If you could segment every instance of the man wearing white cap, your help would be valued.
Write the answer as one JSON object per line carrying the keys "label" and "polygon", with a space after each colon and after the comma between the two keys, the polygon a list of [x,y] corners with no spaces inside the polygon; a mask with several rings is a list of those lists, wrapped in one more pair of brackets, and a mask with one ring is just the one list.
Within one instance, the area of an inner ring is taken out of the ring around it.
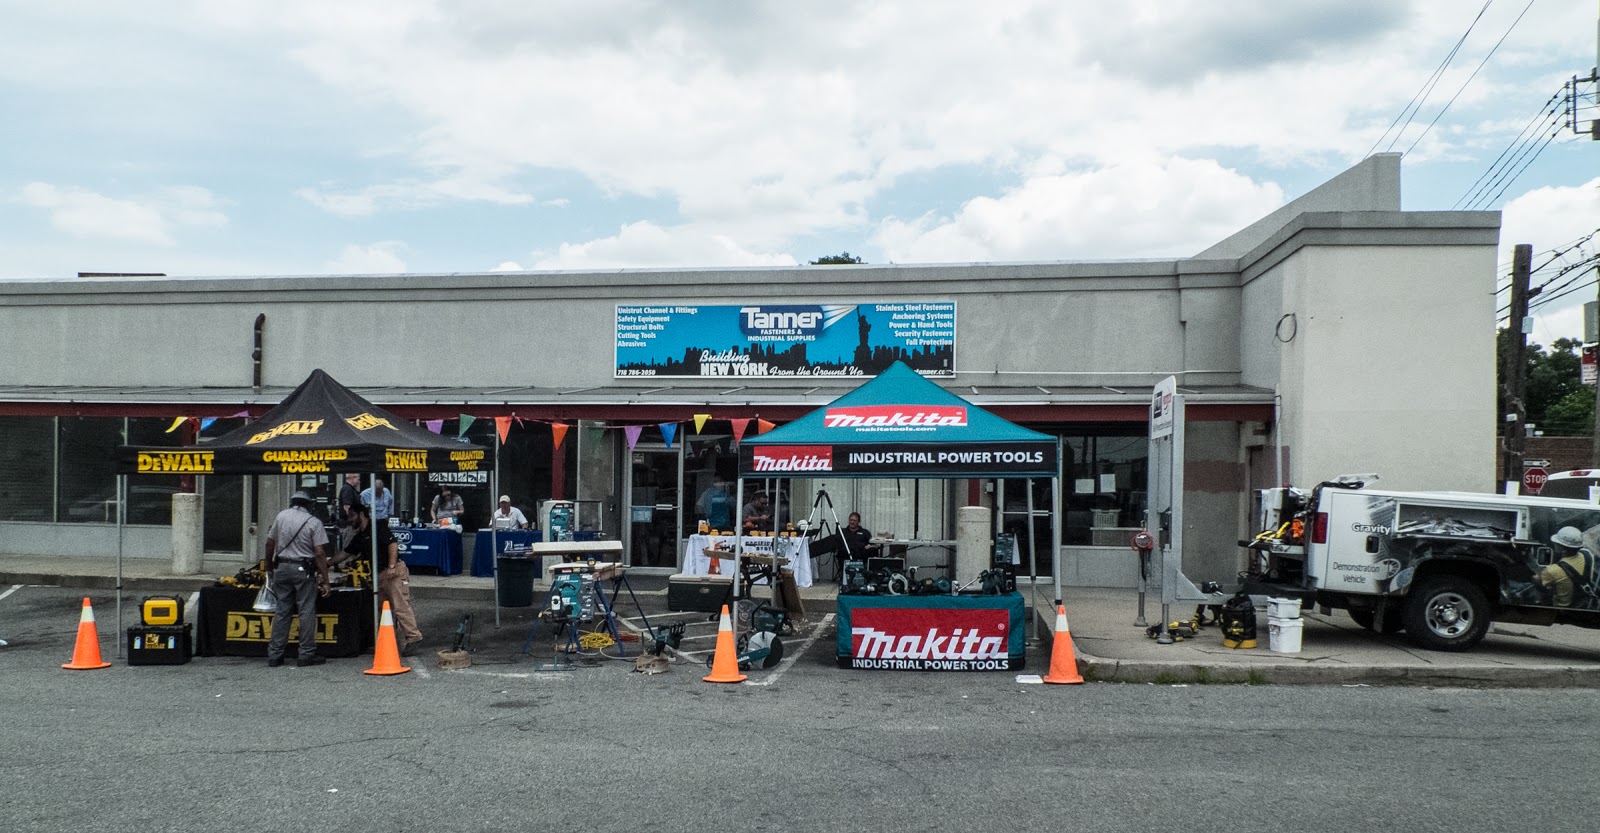
{"label": "man wearing white cap", "polygon": [[525,516],[518,509],[511,505],[511,501],[508,495],[502,495],[499,499],[498,509],[492,514],[492,525],[494,529],[501,530],[524,529],[528,528],[528,522]]}

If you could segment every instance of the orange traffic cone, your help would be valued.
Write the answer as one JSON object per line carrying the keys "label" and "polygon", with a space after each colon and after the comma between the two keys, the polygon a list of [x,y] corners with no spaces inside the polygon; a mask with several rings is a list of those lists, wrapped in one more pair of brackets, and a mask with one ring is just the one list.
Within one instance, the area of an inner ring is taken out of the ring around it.
{"label": "orange traffic cone", "polygon": [[102,661],[94,615],[89,597],[85,597],[82,606],[74,654],[71,662],[61,667],[72,670],[89,670],[109,667],[111,663]]}
{"label": "orange traffic cone", "polygon": [[1051,684],[1080,684],[1085,681],[1078,671],[1075,653],[1063,604],[1058,606],[1058,612],[1052,640],[1052,655],[1049,673],[1043,678],[1043,682]]}
{"label": "orange traffic cone", "polygon": [[702,679],[707,682],[718,683],[738,683],[746,680],[747,676],[739,673],[735,642],[728,605],[722,605],[711,674]]}
{"label": "orange traffic cone", "polygon": [[393,620],[389,602],[385,600],[382,607],[379,630],[376,643],[373,667],[363,672],[369,675],[396,675],[409,672],[411,668],[401,664],[395,636]]}

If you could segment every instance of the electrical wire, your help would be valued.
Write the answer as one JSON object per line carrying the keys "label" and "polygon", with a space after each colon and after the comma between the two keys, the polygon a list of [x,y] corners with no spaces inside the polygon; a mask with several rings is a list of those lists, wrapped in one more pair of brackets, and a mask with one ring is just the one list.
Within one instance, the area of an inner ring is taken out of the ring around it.
{"label": "electrical wire", "polygon": [[1486,55],[1480,63],[1452,97],[1404,153],[1409,154],[1420,142],[1456,100],[1486,64],[1524,17],[1536,0],[1530,0],[1502,36]]}
{"label": "electrical wire", "polygon": [[1494,0],[1487,0],[1465,32],[1419,90],[1374,143],[1365,156],[1371,155],[1401,120],[1405,116],[1405,121],[1386,150],[1391,150],[1425,100],[1444,72]]}
{"label": "electrical wire", "polygon": [[1502,161],[1506,160],[1507,156],[1516,153],[1531,129],[1537,137],[1543,129],[1536,129],[1536,125],[1555,119],[1565,101],[1566,85],[1561,90],[1551,96],[1511,142],[1490,165],[1467,189],[1451,208],[1452,211],[1477,196],[1479,187],[1497,172]]}

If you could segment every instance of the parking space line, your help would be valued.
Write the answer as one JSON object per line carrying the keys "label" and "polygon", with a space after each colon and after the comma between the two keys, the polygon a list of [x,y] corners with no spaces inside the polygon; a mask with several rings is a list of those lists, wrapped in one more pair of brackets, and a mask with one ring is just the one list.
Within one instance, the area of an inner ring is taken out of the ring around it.
{"label": "parking space line", "polygon": [[815,627],[811,636],[800,645],[798,650],[791,654],[787,654],[779,663],[778,667],[760,681],[750,680],[745,681],[743,685],[768,686],[775,682],[789,668],[814,644],[834,618],[835,614],[829,612]]}
{"label": "parking space line", "polygon": [[3,600],[19,590],[26,585],[15,585],[3,592],[0,592],[0,600]]}

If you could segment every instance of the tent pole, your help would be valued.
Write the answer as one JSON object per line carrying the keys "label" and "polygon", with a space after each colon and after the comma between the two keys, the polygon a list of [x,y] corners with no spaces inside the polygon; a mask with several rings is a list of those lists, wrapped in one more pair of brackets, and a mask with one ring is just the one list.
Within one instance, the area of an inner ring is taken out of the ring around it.
{"label": "tent pole", "polygon": [[[495,626],[497,630],[501,625],[501,613],[499,599],[498,557],[499,553],[498,538],[498,528],[494,514],[498,509],[496,497],[499,493],[499,476],[501,441],[498,429],[495,433],[493,486],[490,491],[491,508],[490,525],[492,550],[491,555],[491,566],[493,581],[495,613]],[[542,568],[542,558],[540,562]]]}
{"label": "tent pole", "polygon": [[734,612],[731,608],[739,597],[743,543],[743,498],[745,477],[738,477],[736,488],[736,499],[734,515],[735,561],[732,591],[730,598],[730,614]]}
{"label": "tent pole", "polygon": [[1060,471],[1062,463],[1060,438],[1057,437],[1057,471],[1052,480],[1052,514],[1054,519],[1052,533],[1052,557],[1055,598],[1057,606],[1062,605],[1061,572],[1062,521],[1060,485],[1061,477]]}
{"label": "tent pole", "polygon": [[117,613],[117,628],[115,632],[116,657],[123,658],[124,642],[121,636],[123,623],[122,614],[123,579],[124,511],[124,503],[127,492],[126,484],[127,476],[119,473],[117,481],[116,509],[117,521],[117,581],[116,585]]}
{"label": "tent pole", "polygon": [[[374,472],[370,475],[373,492],[373,504],[368,513],[372,563],[373,599],[373,632],[375,641],[381,625],[381,609],[379,587],[379,575],[380,571],[378,542],[379,538],[378,523],[376,516],[376,507],[380,498],[376,486],[379,473]],[[390,518],[385,518],[383,523],[390,523]]]}
{"label": "tent pole", "polygon": [[1032,633],[1031,640],[1038,642],[1038,631],[1036,623],[1037,613],[1037,538],[1035,520],[1035,508],[1033,490],[1034,481],[1031,477],[1025,480],[1025,487],[1027,495],[1027,523],[1029,546],[1029,566],[1030,584],[1034,607],[1035,616],[1029,618],[1026,630]]}

